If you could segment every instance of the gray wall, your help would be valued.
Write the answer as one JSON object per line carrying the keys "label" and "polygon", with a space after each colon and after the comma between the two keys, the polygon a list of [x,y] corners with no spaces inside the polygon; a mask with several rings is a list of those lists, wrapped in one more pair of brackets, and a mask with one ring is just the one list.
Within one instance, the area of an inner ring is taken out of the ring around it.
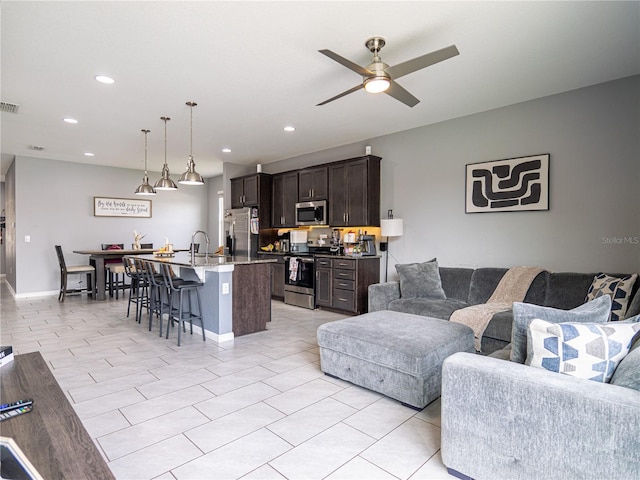
{"label": "gray wall", "polygon": [[[309,165],[363,155],[365,143],[371,145],[374,155],[381,156],[381,213],[393,208],[395,217],[404,219],[404,236],[390,239],[389,279],[394,278],[394,263],[418,262],[436,257],[443,266],[491,266],[538,265],[554,271],[599,271],[640,272],[640,203],[637,196],[640,172],[640,75],[369,140],[268,165],[271,173]],[[550,153],[550,211],[464,214],[465,164],[539,154]]]}
{"label": "gray wall", "polygon": [[[52,291],[59,289],[59,272],[54,245],[61,244],[68,264],[88,263],[88,257],[71,253],[76,249],[99,249],[101,243],[123,243],[130,248],[134,230],[145,235],[143,242],[161,246],[167,238],[177,248],[188,248],[192,232],[198,229],[207,230],[208,213],[207,202],[207,188],[192,186],[180,186],[176,192],[161,192],[150,198],[152,202],[152,218],[117,218],[93,216],[93,197],[136,198],[133,193],[142,180],[142,171],[89,165],[27,157],[17,157],[7,177],[15,178],[15,266],[8,257],[8,268],[15,267],[16,277],[6,274],[10,284],[17,294]],[[149,173],[152,180],[158,178],[160,173]],[[31,243],[25,243],[25,234],[31,237]]]}
{"label": "gray wall", "polygon": [[[381,213],[392,207],[396,217],[404,219],[405,235],[390,241],[390,279],[394,277],[392,264],[423,261],[436,256],[442,266],[491,266],[538,265],[554,271],[597,271],[640,272],[640,204],[636,190],[640,179],[640,76],[619,80],[369,140],[265,165],[264,172],[273,173],[363,155],[365,145],[372,145],[373,153],[382,157]],[[222,183],[228,209],[229,178],[256,171],[254,166],[224,165],[222,181],[217,179],[207,188],[183,187],[177,192],[162,192],[153,198],[153,219],[116,219],[92,217],[92,196],[131,197],[142,176],[139,171],[18,157],[7,173],[5,187],[7,218],[15,209],[15,235],[7,228],[7,280],[18,294],[57,290],[58,269],[52,245],[62,243],[70,263],[86,262],[87,258],[70,253],[74,249],[98,248],[101,242],[131,243],[134,228],[148,236],[144,239],[160,245],[166,236],[178,247],[187,246],[194,229],[207,229],[212,236],[216,232],[209,206]],[[531,155],[550,153],[550,211],[464,214],[465,164]],[[31,243],[24,243],[24,235],[31,235]]]}

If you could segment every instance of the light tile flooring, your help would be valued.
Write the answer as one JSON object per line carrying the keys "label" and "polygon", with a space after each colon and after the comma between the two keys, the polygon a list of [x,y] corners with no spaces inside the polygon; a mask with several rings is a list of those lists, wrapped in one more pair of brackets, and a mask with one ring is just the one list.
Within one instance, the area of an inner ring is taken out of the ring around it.
{"label": "light tile flooring", "polygon": [[241,337],[220,345],[186,334],[182,346],[177,348],[175,328],[168,340],[158,337],[157,324],[148,332],[148,325],[126,317],[127,299],[93,302],[84,296],[69,296],[63,304],[54,297],[13,298],[4,282],[0,282],[1,344],[12,344],[16,353],[40,351],[117,479],[451,479],[440,459],[440,400],[418,412],[371,391],[326,376],[320,371],[316,332],[318,325],[344,316],[320,310],[312,311],[273,301],[272,320],[267,331]]}

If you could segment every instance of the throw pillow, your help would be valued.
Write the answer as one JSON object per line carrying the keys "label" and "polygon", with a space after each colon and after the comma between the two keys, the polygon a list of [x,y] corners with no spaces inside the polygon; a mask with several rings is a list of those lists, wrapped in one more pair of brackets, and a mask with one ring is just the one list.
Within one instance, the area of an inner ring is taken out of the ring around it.
{"label": "throw pillow", "polygon": [[[636,335],[629,353],[620,363],[616,369],[610,383],[616,385],[640,391],[640,335]],[[633,321],[640,322],[640,314],[626,321]]]}
{"label": "throw pillow", "polygon": [[416,298],[445,299],[446,295],[442,287],[437,261],[435,258],[433,260],[421,263],[405,264],[396,264],[395,267],[399,277],[400,287],[400,293],[402,298]]}
{"label": "throw pillow", "polygon": [[513,320],[511,341],[512,345],[510,360],[521,364],[525,362],[527,351],[527,332],[529,324],[533,319],[541,319],[553,323],[571,322],[576,323],[606,323],[609,317],[611,306],[611,299],[607,294],[592,301],[579,306],[571,310],[564,310],[518,302],[513,302]]}
{"label": "throw pillow", "polygon": [[609,322],[604,324],[588,323],[553,323],[534,318],[530,323],[528,333],[528,355],[525,363],[531,366],[584,379],[605,383],[609,383],[618,365],[628,354],[633,338],[640,330],[640,323],[617,323]]}
{"label": "throw pillow", "polygon": [[609,295],[612,299],[611,316],[609,321],[618,321],[624,318],[632,289],[638,276],[637,274],[629,275],[622,277],[616,277],[610,276],[604,273],[598,273],[594,278],[592,283],[587,293],[585,302],[592,300],[602,295]]}

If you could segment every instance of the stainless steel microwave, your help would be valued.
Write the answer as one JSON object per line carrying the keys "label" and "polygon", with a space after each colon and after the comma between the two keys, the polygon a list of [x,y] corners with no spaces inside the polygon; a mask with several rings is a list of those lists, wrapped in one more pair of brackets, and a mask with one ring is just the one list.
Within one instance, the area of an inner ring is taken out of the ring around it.
{"label": "stainless steel microwave", "polygon": [[320,201],[296,203],[295,208],[295,221],[296,225],[327,225],[327,218],[328,213],[327,208],[327,202],[324,200]]}

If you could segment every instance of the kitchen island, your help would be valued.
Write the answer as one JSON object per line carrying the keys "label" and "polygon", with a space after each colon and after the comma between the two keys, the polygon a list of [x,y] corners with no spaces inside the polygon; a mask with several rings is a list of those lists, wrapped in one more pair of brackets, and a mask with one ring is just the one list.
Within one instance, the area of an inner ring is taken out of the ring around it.
{"label": "kitchen island", "polygon": [[[234,337],[265,330],[267,322],[271,320],[271,287],[270,264],[276,261],[275,259],[258,259],[253,257],[197,254],[192,261],[190,252],[178,252],[173,256],[141,255],[132,255],[128,257],[171,265],[179,276],[187,280],[198,280],[204,284],[200,289],[203,323],[206,337],[218,343],[233,340]],[[199,329],[194,323],[194,330]]]}

